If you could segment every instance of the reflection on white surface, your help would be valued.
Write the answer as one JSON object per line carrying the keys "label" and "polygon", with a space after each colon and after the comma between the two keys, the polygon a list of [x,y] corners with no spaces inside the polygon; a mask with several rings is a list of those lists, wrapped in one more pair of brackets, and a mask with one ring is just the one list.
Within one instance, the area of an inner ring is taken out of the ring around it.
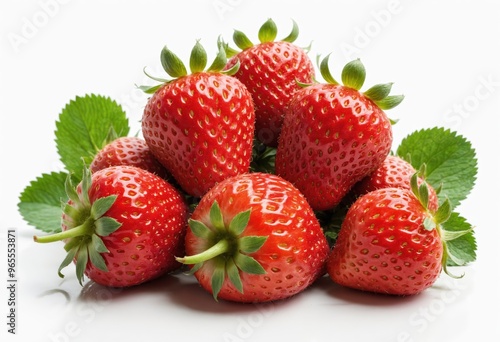
{"label": "reflection on white surface", "polygon": [[332,336],[341,336],[343,341],[371,340],[376,341],[437,341],[445,337],[450,340],[461,331],[449,329],[455,319],[460,318],[460,330],[467,329],[469,316],[474,314],[467,309],[469,298],[474,288],[474,267],[467,267],[464,279],[453,279],[443,274],[433,286],[420,295],[408,297],[385,296],[361,292],[337,286],[326,275],[305,291],[287,300],[264,304],[244,304],[222,301],[216,302],[211,295],[199,286],[194,277],[181,273],[171,274],[138,286],[124,289],[110,288],[88,281],[81,288],[72,272],[74,267],[68,267],[65,279],[59,279],[56,272],[51,273],[46,270],[56,269],[63,252],[62,244],[40,246],[29,241],[22,242],[32,245],[24,249],[23,258],[24,271],[20,277],[24,296],[20,306],[19,336],[34,338],[39,341],[87,341],[106,331],[112,331],[108,337],[130,341],[149,336],[166,336],[173,335],[187,340],[226,341],[266,341],[276,336],[295,341],[325,341],[325,330],[331,331]]}

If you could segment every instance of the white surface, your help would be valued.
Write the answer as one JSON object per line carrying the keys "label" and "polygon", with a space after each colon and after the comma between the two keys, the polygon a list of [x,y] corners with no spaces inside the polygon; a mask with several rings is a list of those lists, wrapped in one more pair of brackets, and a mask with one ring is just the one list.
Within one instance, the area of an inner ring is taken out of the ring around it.
{"label": "white surface", "polygon": [[[498,275],[499,208],[497,176],[499,172],[498,149],[500,74],[499,60],[500,15],[495,1],[272,1],[226,0],[190,1],[135,1],[31,0],[1,2],[0,118],[2,167],[1,172],[0,258],[3,287],[0,303],[1,341],[79,341],[104,340],[99,335],[118,341],[158,338],[171,341],[250,341],[284,340],[307,342],[334,341],[472,341],[482,332],[490,340],[500,340]],[[139,121],[146,98],[134,86],[146,82],[142,70],[144,66],[157,75],[162,75],[159,60],[160,49],[166,44],[186,60],[196,39],[200,38],[210,56],[214,56],[216,38],[221,35],[230,41],[233,29],[243,30],[256,42],[258,28],[269,17],[277,21],[280,38],[288,35],[292,18],[298,22],[301,32],[297,43],[305,47],[313,40],[311,55],[332,53],[333,74],[339,78],[341,67],[349,60],[360,57],[368,70],[366,85],[394,81],[393,94],[403,93],[406,97],[402,104],[387,114],[401,121],[394,127],[395,147],[405,135],[419,128],[438,126],[450,128],[469,139],[477,151],[479,171],[476,187],[459,210],[477,228],[478,260],[466,269],[465,277],[457,282],[443,274],[434,287],[413,298],[395,298],[364,294],[340,288],[325,278],[308,290],[292,299],[262,306],[216,303],[193,280],[182,275],[168,276],[146,285],[127,290],[114,290],[87,284],[82,289],[68,267],[64,281],[58,278],[56,271],[63,256],[62,244],[38,245],[30,240],[36,231],[25,224],[17,211],[17,198],[25,186],[39,174],[61,169],[54,141],[55,121],[64,105],[76,96],[91,93],[107,95],[121,103],[128,112],[133,134],[140,129]],[[18,236],[17,336],[7,333],[7,228],[16,229]]]}

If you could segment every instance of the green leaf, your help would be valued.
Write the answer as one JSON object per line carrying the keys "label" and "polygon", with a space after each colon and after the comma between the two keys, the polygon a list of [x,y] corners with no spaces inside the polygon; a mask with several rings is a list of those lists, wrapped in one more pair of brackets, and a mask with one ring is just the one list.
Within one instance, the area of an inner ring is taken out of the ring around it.
{"label": "green leaf", "polygon": [[[449,232],[466,232],[465,234],[447,242],[448,252],[456,257],[466,264],[476,260],[476,252],[477,246],[473,228],[466,220],[457,213],[453,211],[447,221],[442,224],[442,230]],[[458,266],[450,257],[447,261],[448,266]]]}
{"label": "green leaf", "polygon": [[62,172],[54,172],[49,174],[43,174],[30,183],[22,192],[19,198],[18,209],[24,220],[30,225],[42,231],[50,233],[61,232],[62,204],[68,201],[68,197],[65,191],[65,181],[69,174]]}
{"label": "green leaf", "polygon": [[84,165],[89,165],[96,154],[107,143],[106,139],[112,127],[119,137],[128,135],[130,129],[126,115],[121,106],[109,98],[97,95],[91,94],[83,97],[77,97],[66,105],[60,114],[56,126],[55,134],[56,138],[56,146],[61,159],[67,170],[71,173],[75,174],[79,181]]}
{"label": "green leaf", "polygon": [[440,127],[434,127],[413,132],[403,139],[396,152],[397,155],[411,163],[414,168],[418,170],[424,162],[426,165],[426,173],[425,178],[428,183],[436,189],[442,184],[442,188],[438,195],[441,202],[448,197],[453,208],[459,205],[468,195],[472,189],[475,183],[477,174],[477,161],[475,151],[468,140],[454,132]]}
{"label": "green leaf", "polygon": [[229,231],[235,235],[237,236],[241,234],[244,231],[248,224],[250,218],[251,210],[252,209],[250,209],[243,212],[241,212],[234,216],[229,225]]}

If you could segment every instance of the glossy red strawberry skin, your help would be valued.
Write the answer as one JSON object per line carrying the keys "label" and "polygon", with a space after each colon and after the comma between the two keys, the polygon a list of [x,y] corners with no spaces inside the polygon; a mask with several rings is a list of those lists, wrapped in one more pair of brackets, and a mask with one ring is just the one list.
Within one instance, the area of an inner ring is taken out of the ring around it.
{"label": "glossy red strawberry skin", "polygon": [[398,188],[383,188],[369,193],[359,198],[350,208],[341,227],[338,237],[327,262],[327,271],[332,280],[341,285],[360,290],[393,295],[409,295],[418,294],[433,284],[440,275],[443,246],[437,229],[425,230],[423,223],[428,214],[410,190]]}
{"label": "glossy red strawberry skin", "polygon": [[137,137],[119,137],[104,146],[95,156],[90,165],[90,170],[93,172],[112,166],[125,165],[133,166],[141,168],[158,175],[163,178],[168,179],[169,177],[168,173],[161,163],[154,157],[144,139]]}
{"label": "glossy red strawberry skin", "polygon": [[241,66],[235,76],[245,84],[252,95],[255,104],[256,124],[256,136],[262,143],[273,147],[277,146],[283,120],[284,111],[294,92],[300,89],[297,82],[312,83],[314,75],[314,66],[305,50],[292,43],[280,41],[257,44],[240,52],[229,61],[228,66],[229,68],[239,60]]}
{"label": "glossy red strawberry skin", "polygon": [[217,183],[228,177],[247,172],[249,168],[254,134],[255,116],[251,95],[243,84],[233,77],[213,72],[199,72],[173,80],[165,84],[151,96],[145,108],[142,121],[143,135],[152,153],[173,176],[185,192],[193,196],[200,197]]}
{"label": "glossy red strawberry skin", "polygon": [[[122,224],[116,231],[107,236],[100,236],[110,253],[101,253],[106,263],[109,272],[101,271],[89,262],[84,274],[90,279],[104,286],[121,287],[126,287],[140,284],[177,269],[182,265],[175,260],[175,256],[184,251],[184,238],[187,225],[188,209],[183,198],[176,189],[163,179],[145,170],[131,166],[112,166],[96,172],[92,174],[92,186],[89,192],[90,203],[94,203],[97,199],[112,195],[118,196],[112,206],[104,215],[115,219]],[[62,231],[68,230],[68,225],[75,226],[71,218],[63,214]],[[77,188],[77,192],[81,195],[81,183]]]}
{"label": "glossy red strawberry skin", "polygon": [[374,171],[383,161],[390,152],[393,139],[391,123],[384,112],[372,101],[356,90],[341,85],[325,84],[315,84],[296,92],[286,112],[276,155],[276,173],[291,182],[303,193],[314,210],[327,210],[335,207],[357,182]]}
{"label": "glossy red strawberry skin", "polygon": [[[412,176],[417,172],[412,165],[400,157],[393,155],[389,155],[373,173],[364,178],[354,186],[353,191],[354,196],[358,197],[371,191],[383,188],[397,187],[398,188],[411,189],[410,181]],[[439,201],[435,189],[429,184],[427,184],[429,192],[429,203],[428,208],[432,211],[436,211],[439,205]],[[423,183],[423,179],[419,177],[417,182],[419,186]]]}
{"label": "glossy red strawberry skin", "polygon": [[[283,299],[301,292],[326,272],[325,264],[329,251],[329,247],[314,213],[301,193],[288,182],[273,174],[253,173],[232,177],[217,185],[204,196],[190,218],[210,224],[209,212],[213,201],[218,201],[227,225],[237,213],[251,209],[250,221],[241,236],[269,236],[260,250],[251,254],[266,270],[266,274],[249,274],[241,272],[241,278],[243,285],[243,293],[239,293],[227,278],[217,296],[222,299],[239,302],[264,302]],[[197,254],[211,246],[188,230],[186,237],[186,255]],[[213,260],[209,260],[194,274],[203,288],[212,293],[210,281],[214,266]]]}

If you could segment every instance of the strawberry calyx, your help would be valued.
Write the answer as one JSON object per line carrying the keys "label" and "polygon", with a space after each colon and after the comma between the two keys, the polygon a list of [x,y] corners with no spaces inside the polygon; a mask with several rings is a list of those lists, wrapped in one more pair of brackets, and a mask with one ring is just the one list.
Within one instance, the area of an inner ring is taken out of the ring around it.
{"label": "strawberry calyx", "polygon": [[243,293],[243,286],[240,275],[240,271],[250,274],[266,274],[265,270],[259,262],[249,255],[259,250],[267,240],[267,236],[242,236],[248,224],[251,213],[251,209],[239,213],[235,215],[228,225],[224,224],[224,219],[219,204],[215,200],[210,209],[210,222],[209,226],[199,220],[189,219],[189,227],[195,236],[205,241],[210,247],[198,254],[176,258],[177,261],[189,265],[194,265],[190,271],[191,275],[201,268],[205,262],[212,261],[214,264],[214,268],[211,278],[211,286],[214,299],[216,300],[225,280],[228,279],[240,293]]}
{"label": "strawberry calyx", "polygon": [[[227,75],[234,75],[238,70],[240,65],[238,60],[230,69],[225,69],[228,57],[222,44],[218,43],[218,52],[211,65],[207,69],[207,64],[208,60],[206,51],[198,39],[190,52],[189,67],[191,74],[206,72],[221,73]],[[160,84],[152,86],[139,86],[138,88],[149,94],[156,92],[163,84],[171,82],[176,79],[190,75],[183,61],[173,52],[164,45],[160,55],[160,59],[162,66],[165,71],[172,79],[161,78],[150,75],[145,68],[143,70],[147,77],[159,82]]]}
{"label": "strawberry calyx", "polygon": [[[228,57],[233,57],[241,51],[255,46],[255,44],[250,40],[246,34],[239,30],[234,30],[233,35],[233,40],[235,44],[240,50],[235,49],[230,47],[228,44],[221,41],[219,45],[223,46],[225,50]],[[261,44],[266,43],[275,42],[278,32],[277,26],[273,20],[270,18],[259,28],[258,35],[258,39]],[[292,43],[298,38],[299,32],[299,28],[296,22],[292,20],[293,25],[291,31],[289,35],[278,41]]]}
{"label": "strawberry calyx", "polygon": [[112,195],[100,198],[90,204],[89,193],[92,183],[91,171],[87,168],[84,168],[83,177],[81,183],[81,193],[78,193],[76,189],[73,185],[70,176],[66,177],[65,188],[66,192],[70,201],[64,205],[63,209],[65,218],[63,222],[67,229],[58,233],[45,236],[34,236],[34,241],[40,243],[48,243],[56,241],[65,241],[65,249],[68,253],[58,269],[59,276],[63,279],[62,269],[69,265],[73,260],[76,260],[76,273],[78,281],[82,286],[85,271],[89,261],[97,268],[105,272],[109,271],[101,254],[109,252],[102,240],[101,237],[109,235],[118,229],[122,224],[113,218],[104,215],[113,205],[117,197],[116,195]]}
{"label": "strawberry calyx", "polygon": [[[454,240],[471,232],[472,228],[464,230],[451,231],[444,228],[443,224],[448,221],[452,213],[452,208],[450,200],[447,198],[439,206],[437,210],[433,211],[429,210],[428,206],[429,200],[429,192],[427,184],[425,180],[418,186],[418,178],[421,173],[422,169],[414,173],[410,181],[411,190],[412,192],[427,211],[427,216],[424,220],[423,224],[425,229],[429,231],[436,229],[441,239],[443,247],[443,255],[441,261],[443,271],[449,276],[453,278],[461,278],[465,275],[456,276],[450,272],[447,267],[449,258],[457,265],[462,266],[467,263],[459,256],[454,254],[448,247],[448,242]],[[425,170],[425,165],[422,166]]]}
{"label": "strawberry calyx", "polygon": [[[404,95],[390,95],[391,90],[393,83],[376,84],[362,93],[365,96],[371,100],[382,110],[388,110],[393,108],[400,104],[404,100]],[[349,62],[342,68],[341,77],[342,85],[360,91],[364,84],[366,77],[366,70],[360,59],[356,59]],[[317,57],[320,73],[325,81],[330,84],[337,85],[341,85],[332,75],[329,68],[329,61],[330,53],[319,62],[320,56]],[[307,84],[299,84],[303,87],[308,86]]]}

